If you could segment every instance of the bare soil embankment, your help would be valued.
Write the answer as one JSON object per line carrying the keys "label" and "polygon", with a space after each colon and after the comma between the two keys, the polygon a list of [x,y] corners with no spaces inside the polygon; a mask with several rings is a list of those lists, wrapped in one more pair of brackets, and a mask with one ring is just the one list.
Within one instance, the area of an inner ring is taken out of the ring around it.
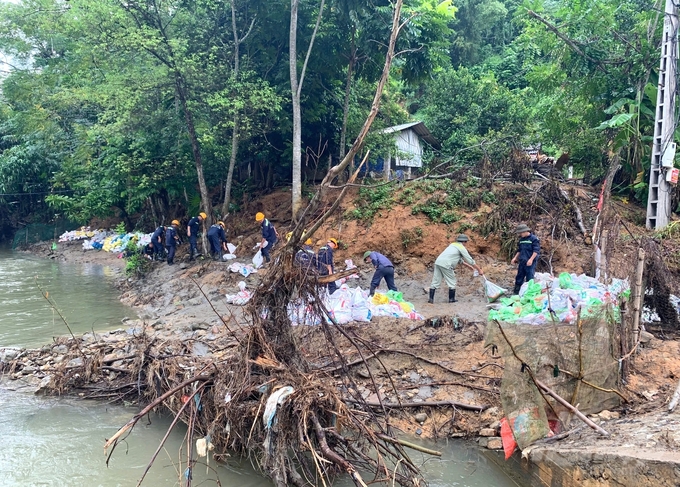
{"label": "bare soil embankment", "polygon": [[[346,247],[337,254],[336,261],[352,258],[356,263],[365,249],[384,251],[396,263],[396,280],[405,297],[427,318],[443,318],[418,328],[422,323],[384,318],[343,327],[361,346],[361,353],[342,336],[337,336],[339,347],[352,366],[351,373],[358,392],[368,403],[419,403],[423,405],[390,408],[391,421],[404,432],[433,438],[475,436],[482,430],[494,439],[502,413],[497,394],[504,363],[482,347],[487,311],[480,280],[464,269],[459,269],[458,303],[445,304],[445,290],[438,292],[436,305],[427,305],[425,291],[430,279],[429,269],[436,256],[459,229],[430,223],[421,216],[414,218],[409,208],[397,205],[368,226],[340,218],[326,225],[318,235],[317,244],[332,236],[339,237]],[[241,279],[253,290],[262,275],[241,276],[227,272],[225,263],[203,261],[172,266],[157,262],[149,274],[137,281],[121,279],[122,300],[139,310],[140,321],[125,324],[129,329],[74,341],[65,340],[39,351],[25,352],[6,369],[8,378],[41,380],[45,390],[72,391],[82,396],[148,400],[158,372],[177,374],[177,368],[192,372],[231,353],[237,343],[225,333],[226,326],[238,335],[249,325],[242,307],[227,306],[223,295],[236,292]],[[631,373],[621,390],[629,400],[619,410],[592,417],[613,435],[605,440],[584,426],[561,440],[537,445],[528,453],[527,473],[536,485],[678,485],[680,478],[677,429],[679,411],[669,415],[664,410],[680,376],[680,349],[677,341],[665,330],[640,345]],[[554,271],[582,272],[589,269],[593,250],[580,238],[542,238]],[[492,281],[510,287],[514,269],[498,257],[503,242],[497,237],[484,238],[470,230],[470,250]],[[337,358],[328,349],[317,327],[297,327],[294,333],[307,360],[343,388]],[[124,261],[102,252],[83,252],[77,244],[61,245],[55,257],[70,262],[97,262],[121,266]],[[623,278],[634,258],[634,239],[622,236],[611,255],[611,271]],[[240,259],[246,259],[257,237],[244,222],[239,223],[244,235],[238,238]],[[493,209],[483,207],[477,212],[466,213],[460,224],[478,225]],[[416,246],[405,245],[402,231],[420,229],[422,239]],[[283,208],[278,199],[290,196],[273,194],[264,200],[264,207]],[[368,287],[370,269],[354,284]],[[550,233],[549,222],[541,221],[538,233]],[[285,212],[277,217],[279,229],[285,231]],[[628,226],[636,236],[645,232],[628,221]],[[464,406],[483,406],[484,413],[466,410]],[[482,443],[498,448],[500,442],[483,438]],[[460,404],[434,407],[424,405],[429,402]],[[371,374],[360,361],[360,355],[367,357]],[[594,199],[593,195],[580,195],[583,204]],[[139,370],[145,370],[146,381],[141,385]]]}

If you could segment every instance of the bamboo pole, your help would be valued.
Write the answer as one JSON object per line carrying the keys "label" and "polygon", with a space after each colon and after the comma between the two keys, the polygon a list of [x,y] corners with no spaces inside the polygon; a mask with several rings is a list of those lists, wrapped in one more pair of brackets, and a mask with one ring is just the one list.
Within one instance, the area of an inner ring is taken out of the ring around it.
{"label": "bamboo pole", "polygon": [[388,442],[397,444],[431,455],[441,457],[442,453],[439,451],[429,449],[412,443],[407,441],[391,437],[387,435],[381,434],[376,435],[382,439]]}
{"label": "bamboo pole", "polygon": [[538,379],[534,379],[535,384],[562,405],[570,411],[582,421],[599,433],[604,436],[610,436],[610,434],[592,421],[588,418],[575,407],[552,390],[546,385]]}
{"label": "bamboo pole", "polygon": [[633,332],[633,344],[637,343],[639,339],[640,325],[640,320],[642,308],[641,303],[643,294],[642,285],[645,257],[645,250],[641,246],[638,250],[638,259],[635,280],[635,285],[633,291],[633,326],[632,324]]}

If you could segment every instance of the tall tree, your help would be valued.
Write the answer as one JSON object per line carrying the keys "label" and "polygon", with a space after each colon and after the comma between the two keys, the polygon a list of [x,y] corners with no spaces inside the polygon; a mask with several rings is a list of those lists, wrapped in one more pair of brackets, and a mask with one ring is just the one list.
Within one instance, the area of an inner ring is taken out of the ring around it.
{"label": "tall tree", "polygon": [[322,18],[325,0],[321,0],[316,23],[309,44],[301,71],[298,78],[297,53],[298,15],[301,0],[291,0],[291,5],[289,35],[289,60],[292,107],[293,134],[292,145],[292,211],[294,218],[302,206],[302,158],[301,154],[302,138],[301,95],[305,75],[316,35]]}
{"label": "tall tree", "polygon": [[[136,40],[139,47],[146,51],[167,67],[169,76],[172,80],[181,109],[183,113],[192,151],[202,203],[203,210],[212,218],[212,205],[205,179],[200,141],[196,129],[194,112],[189,104],[193,94],[185,72],[186,66],[182,65],[182,61],[189,62],[181,48],[181,33],[173,33],[171,28],[178,14],[178,10],[186,8],[186,4],[169,1],[165,4],[160,0],[149,3],[144,1],[140,2],[134,1],[121,1],[120,5],[133,19],[137,28],[135,32],[131,32],[132,38]],[[192,22],[193,26],[197,26],[197,22]]]}
{"label": "tall tree", "polygon": [[[221,211],[223,219],[229,212],[229,208],[231,196],[231,190],[233,179],[233,174],[238,154],[240,135],[240,111],[237,107],[234,111],[232,133],[230,158],[225,188],[225,193]],[[231,18],[234,47],[233,60],[233,78],[238,81],[240,73],[240,46],[247,38],[250,34],[256,19],[253,17],[249,27],[245,34],[240,35],[237,27],[236,0],[231,0]]]}

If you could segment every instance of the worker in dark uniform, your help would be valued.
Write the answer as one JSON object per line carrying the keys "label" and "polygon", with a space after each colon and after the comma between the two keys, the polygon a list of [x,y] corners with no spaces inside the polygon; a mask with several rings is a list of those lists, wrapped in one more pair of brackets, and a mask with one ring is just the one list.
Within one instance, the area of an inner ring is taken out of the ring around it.
{"label": "worker in dark uniform", "polygon": [[207,216],[205,212],[200,212],[199,215],[190,219],[187,226],[187,234],[189,239],[190,247],[190,261],[194,260],[196,256],[200,255],[197,248],[197,238],[199,229],[202,222],[206,220]]}
{"label": "worker in dark uniform", "polygon": [[165,245],[168,252],[167,257],[167,261],[168,265],[173,265],[176,248],[180,242],[179,236],[177,230],[180,224],[178,220],[173,220],[170,227],[167,227],[165,234]]}
{"label": "worker in dark uniform", "polygon": [[[334,251],[338,246],[338,242],[336,238],[331,238],[327,241],[326,245],[321,247],[318,252],[319,276],[326,276],[334,274]],[[327,283],[327,287],[329,294],[333,294],[338,289],[334,281]]]}
{"label": "worker in dark uniform", "polygon": [[207,234],[208,239],[210,243],[210,253],[213,260],[219,260],[221,254],[221,250],[227,251],[226,243],[227,241],[225,230],[225,224],[221,221],[219,221],[210,227]]}
{"label": "worker in dark uniform", "polygon": [[256,214],[255,221],[261,223],[262,239],[260,245],[261,252],[266,264],[269,263],[271,259],[270,254],[272,248],[278,239],[278,233],[273,225],[269,221],[261,211]]}
{"label": "worker in dark uniform", "polygon": [[143,254],[147,259],[151,260],[155,260],[156,258],[156,250],[155,250],[153,242],[149,242],[145,247],[144,245]]}
{"label": "worker in dark uniform", "polygon": [[540,254],[540,241],[535,235],[531,233],[531,229],[525,224],[521,224],[516,228],[515,233],[519,234],[519,239],[518,250],[511,262],[513,265],[518,263],[518,269],[513,290],[513,294],[518,295],[523,283],[533,279],[538,258]]}
{"label": "worker in dark uniform", "polygon": [[153,250],[153,260],[163,260],[165,252],[165,249],[163,245],[163,239],[166,229],[164,225],[159,225],[151,236],[151,242]]}
{"label": "worker in dark uniform", "polygon": [[383,278],[384,278],[389,290],[397,291],[397,288],[394,282],[394,266],[388,258],[378,252],[372,251],[365,251],[363,258],[365,263],[370,261],[376,270],[371,280],[370,287],[369,296],[373,296],[376,288],[377,288]]}
{"label": "worker in dark uniform", "polygon": [[315,252],[312,247],[312,242],[311,238],[307,238],[302,247],[296,254],[294,260],[295,265],[310,273],[318,273],[318,264]]}

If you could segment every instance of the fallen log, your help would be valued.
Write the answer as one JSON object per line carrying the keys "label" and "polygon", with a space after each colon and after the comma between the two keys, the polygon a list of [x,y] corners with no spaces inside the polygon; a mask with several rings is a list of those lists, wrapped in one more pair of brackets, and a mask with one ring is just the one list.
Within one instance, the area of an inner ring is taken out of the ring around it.
{"label": "fallen log", "polygon": [[360,270],[357,268],[353,268],[351,269],[346,269],[335,273],[330,275],[323,276],[319,276],[317,280],[321,284],[326,284],[343,278],[348,277],[354,274],[359,274]]}
{"label": "fallen log", "polygon": [[[405,408],[424,407],[449,406],[472,411],[482,412],[490,407],[487,405],[480,406],[461,403],[454,401],[440,400],[442,401],[405,402],[397,403],[389,403],[383,401],[382,405],[386,408],[401,409]],[[362,403],[370,407],[382,407],[379,401],[365,401]],[[359,404],[359,402],[349,399],[348,402]]]}

